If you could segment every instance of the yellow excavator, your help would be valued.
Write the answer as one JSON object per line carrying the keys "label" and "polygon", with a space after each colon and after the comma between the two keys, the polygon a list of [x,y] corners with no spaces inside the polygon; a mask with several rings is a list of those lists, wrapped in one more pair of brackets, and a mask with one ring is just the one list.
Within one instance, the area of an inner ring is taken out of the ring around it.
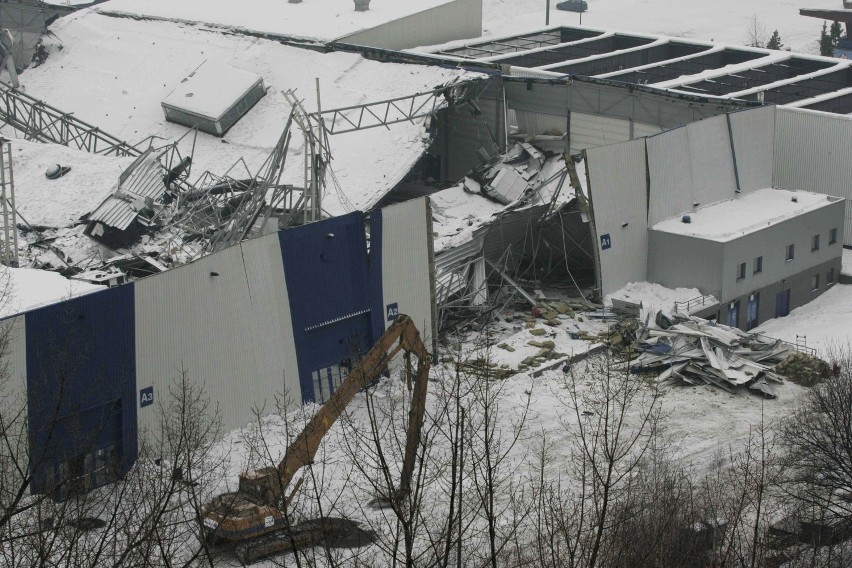
{"label": "yellow excavator", "polygon": [[284,457],[277,467],[268,467],[240,474],[238,491],[220,495],[199,510],[205,537],[209,540],[223,540],[237,543],[236,554],[242,562],[248,563],[298,547],[302,548],[318,544],[317,524],[306,523],[300,528],[289,526],[284,513],[304,478],[300,478],[288,494],[289,486],[301,468],[312,463],[323,438],[358,391],[373,383],[401,350],[404,354],[408,388],[412,389],[412,354],[417,358],[408,421],[405,453],[398,490],[392,499],[401,499],[409,493],[424,415],[430,362],[430,356],[415,325],[408,316],[400,314],[378,341],[357,364],[286,450]]}

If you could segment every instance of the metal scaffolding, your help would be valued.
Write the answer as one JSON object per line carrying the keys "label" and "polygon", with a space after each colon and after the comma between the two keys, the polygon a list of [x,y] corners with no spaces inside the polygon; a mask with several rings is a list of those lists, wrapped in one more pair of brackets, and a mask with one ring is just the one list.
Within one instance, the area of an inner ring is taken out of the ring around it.
{"label": "metal scaffolding", "polygon": [[0,121],[5,123],[23,133],[26,139],[59,144],[77,148],[91,153],[118,156],[139,156],[142,152],[129,144],[75,117],[70,113],[64,112],[5,84],[0,83]]}
{"label": "metal scaffolding", "polygon": [[0,262],[7,266],[18,267],[18,244],[17,215],[15,207],[14,185],[11,146],[7,141],[0,141],[0,199],[2,199],[3,233],[2,250],[0,250]]}

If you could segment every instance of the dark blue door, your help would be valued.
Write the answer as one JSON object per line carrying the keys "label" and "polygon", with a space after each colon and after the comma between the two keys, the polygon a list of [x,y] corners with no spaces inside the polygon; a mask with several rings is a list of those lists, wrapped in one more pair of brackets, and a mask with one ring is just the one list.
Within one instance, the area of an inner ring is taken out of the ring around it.
{"label": "dark blue door", "polygon": [[737,300],[730,303],[728,313],[727,325],[731,327],[738,327],[738,323],[740,302],[741,301]]}
{"label": "dark blue door", "polygon": [[790,298],[790,289],[776,293],[776,298],[775,317],[784,317],[789,314]]}
{"label": "dark blue door", "polygon": [[759,310],[759,293],[755,292],[749,296],[747,311],[747,320],[746,329],[749,330],[757,326],[759,322],[758,316]]}

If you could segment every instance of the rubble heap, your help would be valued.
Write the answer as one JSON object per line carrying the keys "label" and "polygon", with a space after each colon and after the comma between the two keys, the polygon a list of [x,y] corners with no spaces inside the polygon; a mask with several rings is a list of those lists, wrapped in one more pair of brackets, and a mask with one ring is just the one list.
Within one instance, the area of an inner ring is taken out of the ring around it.
{"label": "rubble heap", "polygon": [[640,324],[636,332],[636,339],[632,345],[641,354],[631,362],[631,371],[635,373],[653,373],[658,375],[656,380],[660,383],[680,381],[693,385],[710,384],[731,393],[736,389],[746,387],[768,398],[777,397],[773,385],[783,383],[784,377],[775,367],[797,351],[795,346],[763,335],[745,332],[741,330],[691,316],[679,314],[661,317],[658,313],[657,322],[663,324],[659,330]]}

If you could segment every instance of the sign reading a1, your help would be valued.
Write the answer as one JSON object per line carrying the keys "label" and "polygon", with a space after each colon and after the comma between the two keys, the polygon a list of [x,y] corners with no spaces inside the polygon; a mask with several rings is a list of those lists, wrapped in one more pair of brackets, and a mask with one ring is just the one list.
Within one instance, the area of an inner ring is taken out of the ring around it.
{"label": "sign reading a1", "polygon": [[387,304],[387,321],[393,321],[398,317],[399,313],[398,303]]}
{"label": "sign reading a1", "polygon": [[154,400],[154,390],[152,385],[148,387],[140,390],[140,407],[145,407],[153,404]]}
{"label": "sign reading a1", "polygon": [[602,250],[606,250],[611,248],[611,239],[610,234],[605,234],[600,236],[601,248]]}

